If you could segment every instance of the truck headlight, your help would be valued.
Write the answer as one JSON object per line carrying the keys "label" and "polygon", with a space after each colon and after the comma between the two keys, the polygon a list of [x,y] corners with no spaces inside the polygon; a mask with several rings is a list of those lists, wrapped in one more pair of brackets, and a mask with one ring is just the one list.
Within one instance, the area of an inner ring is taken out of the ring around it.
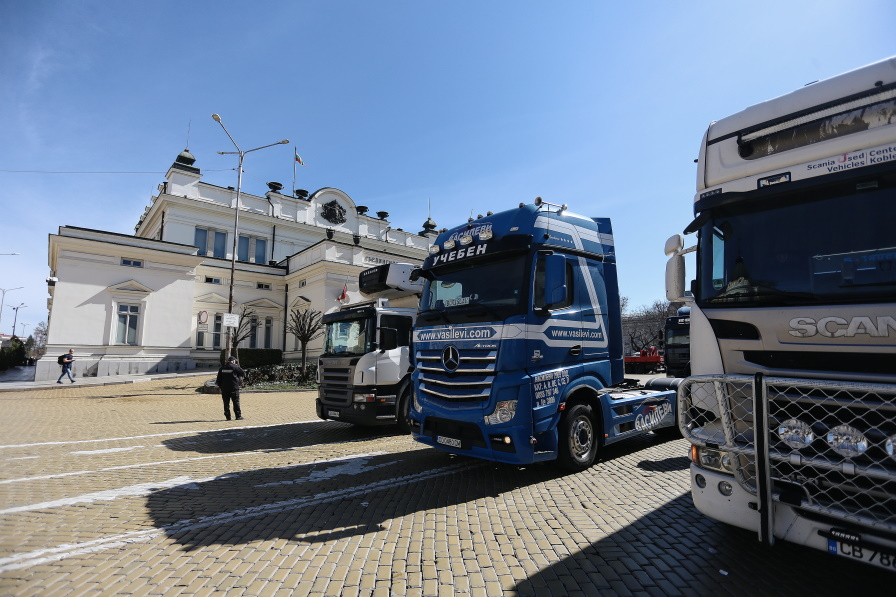
{"label": "truck headlight", "polygon": [[496,405],[495,410],[489,415],[484,417],[484,423],[487,425],[493,425],[510,422],[515,414],[517,404],[517,400],[511,400],[509,401],[499,401]]}
{"label": "truck headlight", "polygon": [[358,393],[353,395],[353,401],[357,403],[374,402],[376,401],[376,396],[372,393]]}
{"label": "truck headlight", "polygon": [[692,460],[699,466],[706,469],[713,470],[730,474],[734,473],[734,456],[728,452],[724,451],[693,446],[692,453]]}

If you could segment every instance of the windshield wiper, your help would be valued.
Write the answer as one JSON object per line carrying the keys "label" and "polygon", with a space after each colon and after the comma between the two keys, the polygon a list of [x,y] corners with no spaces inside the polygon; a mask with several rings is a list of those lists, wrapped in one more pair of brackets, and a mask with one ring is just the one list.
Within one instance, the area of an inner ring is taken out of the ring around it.
{"label": "windshield wiper", "polygon": [[502,319],[501,315],[497,310],[490,306],[483,303],[474,303],[464,307],[463,310],[469,312],[474,310],[478,310],[491,316],[497,321]]}
{"label": "windshield wiper", "polygon": [[705,302],[760,302],[767,303],[776,298],[781,302],[817,302],[821,300],[814,293],[804,292],[784,291],[759,283],[754,283],[744,280],[743,282],[729,288],[714,297],[710,298]]}
{"label": "windshield wiper", "polygon": [[430,314],[436,313],[444,322],[450,324],[451,322],[448,316],[443,310],[439,309],[427,309],[419,311],[418,318],[422,315],[425,319]]}

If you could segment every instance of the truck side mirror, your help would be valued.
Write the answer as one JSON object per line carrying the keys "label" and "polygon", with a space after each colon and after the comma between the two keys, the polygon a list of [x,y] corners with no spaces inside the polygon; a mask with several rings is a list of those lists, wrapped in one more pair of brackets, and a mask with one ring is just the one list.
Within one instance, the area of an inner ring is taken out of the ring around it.
{"label": "truck side mirror", "polygon": [[665,279],[666,297],[670,302],[677,302],[685,300],[685,261],[683,255],[677,254],[669,258],[666,265]]}
{"label": "truck side mirror", "polygon": [[548,309],[557,305],[563,304],[566,300],[567,293],[566,278],[566,260],[562,255],[552,254],[544,256],[545,264],[544,306]]}
{"label": "truck side mirror", "polygon": [[397,329],[393,328],[380,328],[379,335],[379,343],[378,348],[383,351],[391,350],[398,347],[398,342]]}

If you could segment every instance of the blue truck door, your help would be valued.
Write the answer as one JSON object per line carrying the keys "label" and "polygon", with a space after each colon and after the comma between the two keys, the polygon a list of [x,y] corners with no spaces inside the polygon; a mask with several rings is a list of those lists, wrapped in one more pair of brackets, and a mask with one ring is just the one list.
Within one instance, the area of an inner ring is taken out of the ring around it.
{"label": "blue truck door", "polygon": [[582,362],[583,347],[580,308],[577,298],[581,280],[576,274],[576,257],[552,255],[553,259],[561,256],[565,261],[566,297],[549,310],[544,308],[544,255],[536,257],[533,293],[533,306],[527,327],[527,370],[532,377],[534,406],[536,410],[556,403],[570,379],[575,376]]}
{"label": "blue truck door", "polygon": [[603,274],[603,264],[580,258],[584,284],[580,291],[581,295],[583,331],[583,355],[585,362],[608,358],[608,335],[607,331],[608,321],[607,294]]}

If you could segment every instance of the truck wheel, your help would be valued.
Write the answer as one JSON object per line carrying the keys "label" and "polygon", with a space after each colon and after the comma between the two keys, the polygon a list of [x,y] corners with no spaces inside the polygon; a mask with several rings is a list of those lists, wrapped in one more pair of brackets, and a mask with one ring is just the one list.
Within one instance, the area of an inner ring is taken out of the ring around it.
{"label": "truck wheel", "polygon": [[570,409],[566,411],[560,421],[559,438],[559,452],[558,457],[560,465],[567,470],[577,472],[587,469],[593,464],[598,450],[599,440],[596,430],[595,419],[591,406],[586,404],[574,404]]}
{"label": "truck wheel", "polygon": [[401,395],[398,402],[396,416],[398,428],[401,434],[406,434],[410,433],[409,415],[410,405],[410,389],[406,389]]}

